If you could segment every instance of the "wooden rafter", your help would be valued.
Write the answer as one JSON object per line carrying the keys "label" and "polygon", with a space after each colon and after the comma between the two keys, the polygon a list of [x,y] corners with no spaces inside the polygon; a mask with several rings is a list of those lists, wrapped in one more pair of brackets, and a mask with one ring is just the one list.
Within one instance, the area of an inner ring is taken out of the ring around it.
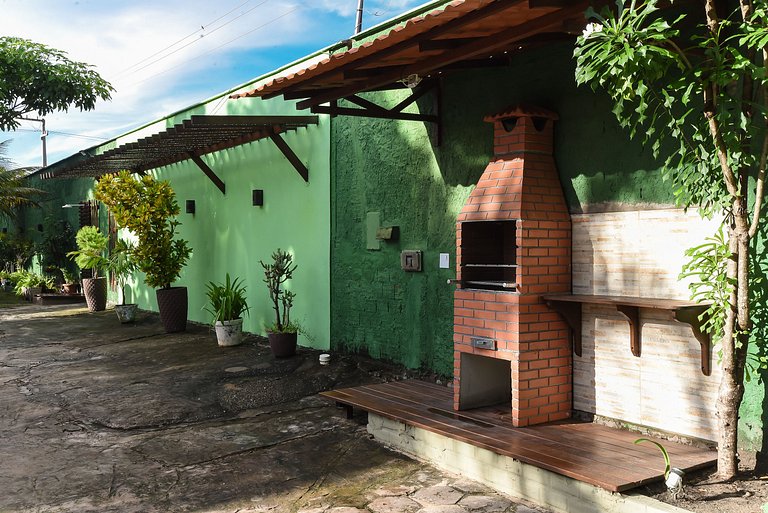
{"label": "wooden rafter", "polygon": [[[584,12],[584,2],[577,2],[576,4],[544,15],[527,22],[478,39],[473,39],[451,50],[437,55],[429,55],[429,52],[423,52],[423,56],[398,69],[374,76],[362,83],[357,82],[341,86],[320,94],[307,93],[308,98],[297,103],[297,108],[304,109],[353,94],[391,83],[413,74],[425,75],[446,66],[468,59],[489,55],[495,51],[508,47],[512,44],[548,30],[562,27],[564,20]],[[454,21],[464,20],[474,14],[486,11],[482,10],[467,15]],[[425,36],[421,41],[430,41],[431,37]],[[437,29],[444,29],[446,24]],[[359,63],[361,59],[353,63]],[[381,51],[386,52],[388,48]]]}
{"label": "wooden rafter", "polygon": [[131,143],[124,144],[97,155],[88,155],[83,158],[74,156],[48,167],[44,172],[45,177],[97,176],[125,169],[138,173],[190,159],[194,161],[221,191],[225,191],[224,182],[199,158],[205,155],[269,137],[273,134],[309,126],[318,122],[318,116],[195,116],[163,131]]}
{"label": "wooden rafter", "polygon": [[339,106],[337,100],[331,101],[329,106],[317,105],[311,108],[312,112],[333,115],[342,115],[385,119],[439,123],[439,114],[423,114],[402,112],[405,108],[414,103],[428,92],[436,90],[436,81],[428,81],[415,88],[412,93],[398,104],[391,108],[382,107],[369,100],[354,94],[343,98],[346,101],[355,105],[360,108]]}
{"label": "wooden rafter", "polygon": [[[512,6],[525,4],[528,0],[517,0],[515,1],[496,1],[483,8],[470,12],[429,30],[420,36],[420,40],[431,40],[443,35],[453,33],[470,24],[498,14]],[[419,40],[409,38],[370,54],[312,77],[312,82],[321,83],[329,77],[348,70],[363,68],[379,64],[381,60],[399,53],[419,44]],[[266,99],[296,90],[303,85],[301,81],[297,82],[262,96]]]}

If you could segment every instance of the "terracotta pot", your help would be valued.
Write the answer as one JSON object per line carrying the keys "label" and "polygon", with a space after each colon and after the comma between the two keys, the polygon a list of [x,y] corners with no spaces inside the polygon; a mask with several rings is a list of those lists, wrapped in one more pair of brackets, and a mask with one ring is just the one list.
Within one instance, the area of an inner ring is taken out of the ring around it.
{"label": "terracotta pot", "polygon": [[117,316],[121,323],[129,323],[135,321],[138,304],[123,304],[121,305],[115,305],[114,309]]}
{"label": "terracotta pot", "polygon": [[103,278],[84,278],[82,281],[83,293],[85,297],[88,308],[88,310],[92,312],[105,310],[107,301],[107,279],[102,277]]}
{"label": "terracotta pot", "polygon": [[277,358],[284,358],[293,356],[296,354],[297,340],[297,333],[278,333],[268,332],[268,338],[273,355]]}
{"label": "terracotta pot", "polygon": [[215,329],[218,345],[224,347],[240,345],[242,342],[242,329],[243,319],[241,318],[223,321],[216,321],[215,325]]}
{"label": "terracotta pot", "polygon": [[162,324],[166,333],[180,332],[186,330],[188,303],[187,287],[171,287],[156,290],[156,294],[160,318]]}
{"label": "terracotta pot", "polygon": [[76,295],[79,291],[79,284],[75,283],[66,283],[62,284],[62,293],[65,295]]}

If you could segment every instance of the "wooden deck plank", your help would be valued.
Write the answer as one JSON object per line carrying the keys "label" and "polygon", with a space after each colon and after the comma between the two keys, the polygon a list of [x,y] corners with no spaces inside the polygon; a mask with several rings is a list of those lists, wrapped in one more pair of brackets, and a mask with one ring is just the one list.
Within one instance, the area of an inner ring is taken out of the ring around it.
{"label": "wooden deck plank", "polygon": [[[358,402],[358,406],[373,413],[447,436],[496,453],[512,457],[521,461],[563,474],[569,477],[614,491],[619,491],[614,480],[619,471],[615,467],[605,466],[589,461],[592,466],[592,472],[598,473],[602,478],[583,472],[583,463],[563,459],[535,450],[538,444],[531,440],[524,440],[520,437],[500,443],[497,438],[480,434],[464,428],[445,423],[411,411],[407,408],[399,409],[396,416],[390,414],[392,403],[371,398],[365,398],[364,402],[365,406],[361,406],[362,402]],[[323,392],[325,396],[340,400],[340,396]],[[355,396],[354,400],[359,400],[361,396]]]}
{"label": "wooden deck plank", "polygon": [[[444,387],[414,380],[410,380],[322,392],[322,395],[335,401],[452,438],[612,491],[624,491],[649,482],[662,479],[663,463],[657,448],[650,444],[633,444],[640,435],[596,424],[568,421],[521,428],[512,427],[503,408],[486,408],[457,412],[453,411],[452,391]],[[712,452],[666,441],[661,441],[672,457],[674,466],[689,470],[714,464],[716,455]]]}
{"label": "wooden deck plank", "polygon": [[[645,468],[650,474],[655,474],[658,469],[661,458],[660,454],[647,451],[647,448],[627,445],[626,451],[634,453],[632,461],[616,461],[614,451],[622,447],[611,447],[600,438],[592,437],[582,437],[574,443],[561,437],[558,431],[554,431],[554,436],[548,435],[537,427],[515,428],[508,424],[494,423],[491,438],[501,444],[508,443],[515,444],[521,437],[528,446],[533,447],[541,459],[557,457],[571,465],[589,465],[602,464],[609,465],[604,470],[615,474],[619,469],[629,471],[621,475],[627,478],[633,477],[638,466]],[[406,387],[388,386],[382,386],[374,388],[360,387],[357,392],[368,393],[373,397],[387,398],[407,407],[421,404],[409,397],[409,392]],[[455,412],[447,411],[448,415],[457,415],[469,419],[473,418],[462,414],[465,412]],[[569,449],[574,446],[579,446],[578,455]]]}
{"label": "wooden deck plank", "polygon": [[[556,437],[568,440],[571,444],[579,443],[592,444],[596,442],[596,435],[599,431],[598,443],[609,445],[614,445],[616,449],[621,449],[628,454],[634,454],[642,458],[650,457],[655,467],[658,463],[658,450],[655,446],[634,445],[634,439],[641,438],[641,435],[634,435],[629,446],[627,433],[604,426],[596,425],[580,422],[569,421],[522,428],[535,433],[551,433],[547,436],[552,439]],[[436,390],[434,385],[415,380],[393,383],[388,386],[381,385],[381,390],[399,390],[411,392],[415,390],[424,389],[423,397],[427,400],[432,399],[438,407],[450,409],[452,405],[451,395],[447,388],[440,387]],[[498,426],[503,429],[516,429],[511,426],[508,419],[502,415],[493,414],[494,409],[487,408],[458,412]],[[690,455],[698,456],[702,450],[689,446],[676,444],[667,448],[670,455],[684,458]],[[427,386],[418,386],[414,390],[413,383],[423,383]],[[497,407],[497,411],[509,414],[509,409],[503,410]],[[663,440],[651,437],[643,437],[649,438],[663,444]],[[589,426],[589,432],[578,427]],[[447,391],[446,396],[440,397],[442,391]]]}

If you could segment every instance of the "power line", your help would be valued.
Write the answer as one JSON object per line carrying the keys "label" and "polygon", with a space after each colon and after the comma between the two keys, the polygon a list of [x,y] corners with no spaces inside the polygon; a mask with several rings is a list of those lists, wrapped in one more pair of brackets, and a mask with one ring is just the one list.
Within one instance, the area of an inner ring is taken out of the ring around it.
{"label": "power line", "polygon": [[[82,134],[76,134],[62,131],[48,130],[47,133],[50,134],[60,135],[68,137],[73,137],[78,138],[95,140],[100,141],[104,141],[108,139],[106,138],[94,136],[90,136]],[[40,132],[40,129],[26,128],[18,128],[14,131],[27,132]]]}
{"label": "power line", "polygon": [[201,28],[194,31],[171,44],[135,63],[117,74],[118,77],[131,70],[137,66],[173,47],[200,32],[204,31],[206,26],[212,25],[248,3],[249,3],[253,0],[247,0],[228,12],[212,21],[204,25],[201,25]]}
{"label": "power line", "polygon": [[[270,1],[271,0],[263,0],[258,4],[221,25],[213,29],[206,33],[201,34],[199,38],[196,38],[166,54],[159,57],[135,69],[136,66],[157,55],[185,40],[197,33],[205,30],[204,27],[183,38],[172,45],[158,52],[118,74],[117,76],[123,75],[129,71],[135,73],[143,70],[163,60],[210,35],[222,28],[244,16]],[[213,24],[252,0],[247,1],[212,22]]]}
{"label": "power line", "polygon": [[302,6],[297,6],[276,17],[230,40],[206,52],[184,61],[176,65],[131,84],[134,86],[140,84],[160,75],[161,75],[215,52],[221,48],[230,44],[277,21],[282,18],[298,10]]}

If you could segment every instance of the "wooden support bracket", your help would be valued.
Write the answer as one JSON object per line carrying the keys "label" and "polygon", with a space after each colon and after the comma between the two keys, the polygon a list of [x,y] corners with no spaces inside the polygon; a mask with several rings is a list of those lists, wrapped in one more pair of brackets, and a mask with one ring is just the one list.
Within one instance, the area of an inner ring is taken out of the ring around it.
{"label": "wooden support bracket", "polygon": [[630,331],[630,346],[632,354],[636,357],[640,357],[641,355],[642,340],[641,333],[641,325],[639,313],[639,309],[637,306],[616,304],[617,311],[623,315],[628,320]]}
{"label": "wooden support bracket", "polygon": [[216,174],[201,158],[201,157],[195,154],[189,154],[189,156],[194,162],[203,172],[217,187],[221,192],[222,194],[226,194],[225,189],[225,184]]}
{"label": "wooden support bracket", "polygon": [[675,308],[674,315],[676,320],[682,323],[687,324],[691,327],[694,336],[700,344],[701,350],[701,369],[703,374],[707,376],[711,375],[711,336],[703,331],[702,326],[706,320],[701,318],[709,308],[706,306],[696,306],[692,307]]}
{"label": "wooden support bracket", "polygon": [[581,334],[582,322],[582,309],[581,304],[569,302],[552,300],[546,300],[546,304],[553,310],[560,314],[570,329],[574,353],[578,356],[582,356],[582,338]]}
{"label": "wooden support bracket", "polygon": [[293,151],[290,147],[282,138],[279,133],[271,133],[270,138],[278,148],[293,166],[306,183],[309,181],[308,169]]}
{"label": "wooden support bracket", "polygon": [[[436,146],[440,146],[441,134],[441,119],[440,112],[441,92],[439,80],[432,79],[425,80],[416,87],[409,96],[393,107],[385,108],[355,94],[349,95],[341,98],[357,107],[338,106],[338,100],[331,100],[329,105],[314,105],[310,108],[313,113],[326,114],[333,116],[339,115],[409,121],[419,121],[427,123],[434,123],[437,127]],[[435,91],[434,109],[436,114],[426,114],[403,112],[405,108],[414,103],[430,91]]]}

